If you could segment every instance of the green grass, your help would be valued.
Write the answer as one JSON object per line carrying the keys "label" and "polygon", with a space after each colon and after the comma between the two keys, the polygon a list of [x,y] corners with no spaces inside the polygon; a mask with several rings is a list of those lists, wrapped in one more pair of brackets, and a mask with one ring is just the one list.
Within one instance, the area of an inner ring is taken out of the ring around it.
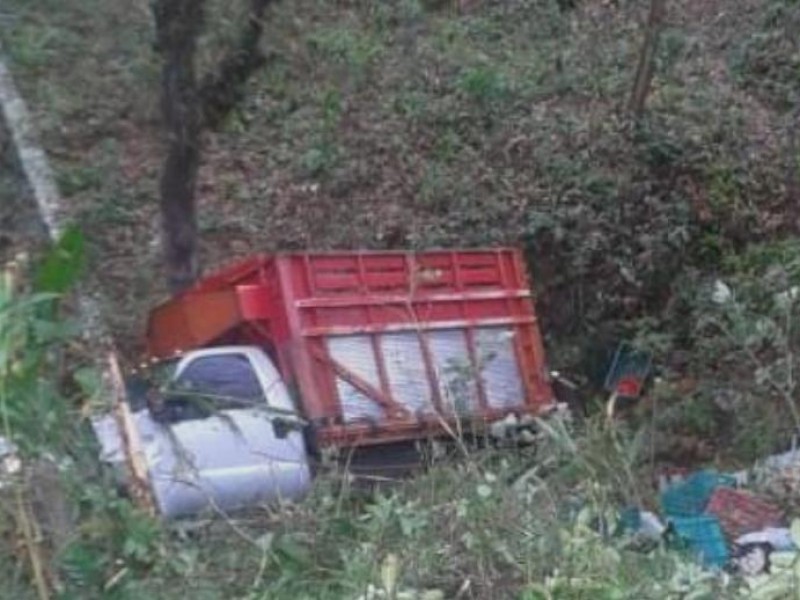
{"label": "green grass", "polygon": [[[121,535],[120,558],[112,564],[90,542],[72,546],[62,559],[71,579],[71,589],[82,598],[149,598],[169,600],[190,594],[203,598],[297,598],[319,600],[372,597],[369,590],[394,590],[398,598],[454,598],[460,592],[479,599],[546,598],[568,599],[593,598],[662,598],[679,591],[676,575],[689,569],[690,561],[667,550],[637,551],[628,536],[611,537],[597,528],[600,519],[616,519],[619,495],[628,493],[610,473],[631,467],[620,455],[628,450],[622,438],[597,429],[583,435],[555,425],[539,450],[473,452],[468,458],[435,466],[414,479],[373,489],[353,488],[339,474],[322,475],[311,497],[298,506],[260,510],[223,520],[163,532],[123,509],[123,522],[113,528],[113,535]],[[716,593],[715,598],[727,598],[722,580],[705,574],[708,581],[683,583],[687,591]],[[96,517],[93,527],[109,527]]]}

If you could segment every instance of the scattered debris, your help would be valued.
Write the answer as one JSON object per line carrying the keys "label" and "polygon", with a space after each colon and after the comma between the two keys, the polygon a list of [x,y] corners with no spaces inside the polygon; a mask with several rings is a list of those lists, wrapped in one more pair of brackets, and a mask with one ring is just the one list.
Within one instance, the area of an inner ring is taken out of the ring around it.
{"label": "scattered debris", "polygon": [[752,576],[768,572],[770,567],[770,556],[773,550],[769,544],[749,544],[747,545],[735,548],[731,559],[736,571],[745,576]]}
{"label": "scattered debris", "polygon": [[640,547],[644,544],[648,544],[661,541],[667,531],[667,527],[656,514],[649,511],[645,511],[634,507],[625,510],[620,514],[617,532],[620,534],[625,533],[630,533],[633,537],[633,546]]}
{"label": "scattered debris", "polygon": [[675,535],[675,540],[679,546],[685,545],[690,550],[695,553],[704,565],[714,567],[724,567],[728,561],[729,554],[725,538],[718,519],[711,515],[702,515],[686,517],[671,517],[669,521],[670,529]]}
{"label": "scattered debris", "polygon": [[[665,540],[674,546],[691,550],[704,566],[715,568],[729,568],[747,577],[759,576],[758,582],[753,584],[768,590],[763,577],[770,573],[774,555],[781,555],[784,562],[791,556],[795,562],[799,559],[800,521],[796,521],[797,532],[785,527],[786,516],[781,508],[764,497],[741,487],[751,480],[747,471],[730,474],[719,473],[712,470],[693,472],[671,471],[659,475],[660,505],[667,523],[666,529],[657,515],[634,508],[622,511],[619,518],[621,529],[652,540]],[[788,474],[800,476],[800,452],[793,450],[787,453],[770,457],[759,464],[761,476],[784,477]],[[762,591],[758,597],[777,598],[768,591]]]}
{"label": "scattered debris", "polygon": [[635,403],[640,399],[646,382],[651,373],[652,359],[650,353],[637,349],[627,342],[623,342],[618,345],[604,383],[604,387],[610,394],[606,409],[607,415],[609,419],[613,418],[618,409]]}
{"label": "scattered debris", "polygon": [[753,480],[768,494],[777,498],[785,498],[796,497],[800,492],[800,450],[793,447],[790,451],[768,457],[755,466],[753,473]]}
{"label": "scattered debris", "polygon": [[634,400],[638,399],[651,372],[652,358],[651,353],[637,349],[628,342],[622,342],[618,346],[606,377],[604,386],[607,391],[615,395],[620,399],[629,399]]}
{"label": "scattered debris", "polygon": [[745,576],[749,590],[747,597],[754,600],[776,600],[796,597],[797,589],[796,585],[797,579],[796,571],[798,562],[798,555],[793,552],[772,552],[765,562],[764,570],[754,576]]}
{"label": "scattered debris", "polygon": [[780,508],[748,491],[722,487],[718,487],[713,493],[706,508],[706,513],[716,516],[719,520],[726,537],[731,540],[739,538],[745,534],[781,525],[784,521],[784,515]]}
{"label": "scattered debris", "polygon": [[712,301],[720,306],[728,303],[733,299],[733,293],[730,287],[724,282],[720,280],[716,280],[714,284],[714,288],[712,292]]}
{"label": "scattered debris", "polygon": [[660,500],[663,511],[669,517],[691,517],[703,514],[714,491],[720,486],[730,486],[735,484],[735,480],[727,476],[706,470],[695,473],[689,476],[683,481],[669,487],[662,492]]}
{"label": "scattered debris", "polygon": [[745,534],[736,539],[735,544],[739,546],[744,546],[758,544],[768,544],[776,551],[781,551],[788,552],[797,550],[790,531],[788,528],[766,528],[766,529]]}

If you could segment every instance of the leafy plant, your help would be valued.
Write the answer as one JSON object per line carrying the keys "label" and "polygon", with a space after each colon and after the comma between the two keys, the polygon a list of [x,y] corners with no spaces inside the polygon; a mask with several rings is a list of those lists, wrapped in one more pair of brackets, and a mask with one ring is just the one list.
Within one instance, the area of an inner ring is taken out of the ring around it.
{"label": "leafy plant", "polygon": [[463,72],[458,80],[459,89],[473,99],[487,105],[507,98],[510,92],[510,86],[504,75],[498,70],[491,66],[481,66],[467,69]]}
{"label": "leafy plant", "polygon": [[314,33],[309,38],[310,47],[324,59],[331,59],[345,63],[356,77],[361,78],[369,65],[380,55],[382,48],[378,39],[370,35],[347,28],[334,28],[322,28]]}

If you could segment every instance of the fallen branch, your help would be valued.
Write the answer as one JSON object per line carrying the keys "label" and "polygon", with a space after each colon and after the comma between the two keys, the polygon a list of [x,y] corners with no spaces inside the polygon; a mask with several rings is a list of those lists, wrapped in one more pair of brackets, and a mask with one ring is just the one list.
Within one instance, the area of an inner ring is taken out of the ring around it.
{"label": "fallen branch", "polygon": [[126,398],[126,390],[117,359],[115,353],[110,353],[108,357],[108,371],[111,382],[113,408],[121,436],[124,453],[129,474],[130,490],[136,504],[152,516],[156,514],[155,504],[152,494],[146,458],[136,425]]}

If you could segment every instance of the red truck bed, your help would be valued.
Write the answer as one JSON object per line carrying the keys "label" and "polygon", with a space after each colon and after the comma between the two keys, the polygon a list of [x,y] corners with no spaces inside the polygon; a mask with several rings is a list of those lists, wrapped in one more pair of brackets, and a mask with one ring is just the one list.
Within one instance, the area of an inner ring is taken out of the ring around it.
{"label": "red truck bed", "polygon": [[346,252],[285,254],[253,257],[200,280],[194,287],[156,307],[150,314],[147,337],[148,350],[152,357],[164,358],[187,350],[223,344],[255,344],[268,349],[290,387],[297,392],[304,415],[315,427],[320,445],[351,446],[404,440],[443,433],[445,422],[487,423],[514,414],[535,414],[552,405],[553,399],[524,262],[518,249],[502,249],[412,252]]}

